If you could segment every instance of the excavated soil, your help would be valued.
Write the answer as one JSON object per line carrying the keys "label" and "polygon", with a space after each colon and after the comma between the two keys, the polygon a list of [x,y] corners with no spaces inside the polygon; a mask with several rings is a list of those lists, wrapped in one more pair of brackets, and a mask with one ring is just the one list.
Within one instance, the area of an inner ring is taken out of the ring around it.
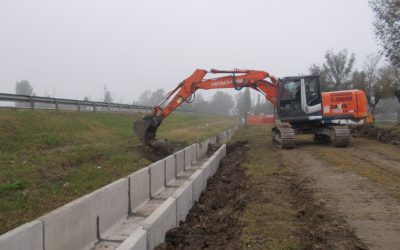
{"label": "excavated soil", "polygon": [[375,139],[381,142],[394,144],[395,145],[400,145],[400,126],[396,126],[392,127],[382,128],[374,126],[374,125],[365,124],[363,125],[351,126],[350,129],[353,137],[357,138],[361,137],[371,139]]}
{"label": "excavated soil", "polygon": [[165,249],[239,249],[241,227],[240,216],[246,204],[246,197],[244,194],[246,187],[246,181],[244,171],[240,164],[246,159],[247,141],[239,141],[235,143],[227,146],[227,156],[221,161],[219,169],[215,175],[209,179],[207,187],[188,215],[186,221],[181,223],[179,227],[169,230],[166,235],[166,243],[157,247],[158,250]]}
{"label": "excavated soil", "polygon": [[187,143],[180,141],[179,141],[158,140],[153,142],[151,146],[147,146],[143,147],[144,146],[140,145],[140,150],[142,151],[142,155],[146,157],[149,160],[153,162],[157,161],[166,157],[187,146]]}

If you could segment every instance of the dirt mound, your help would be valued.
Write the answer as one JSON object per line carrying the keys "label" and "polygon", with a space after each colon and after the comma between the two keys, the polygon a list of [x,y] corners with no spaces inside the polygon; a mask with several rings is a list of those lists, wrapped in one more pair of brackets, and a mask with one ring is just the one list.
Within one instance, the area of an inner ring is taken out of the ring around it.
{"label": "dirt mound", "polygon": [[206,191],[204,191],[199,200],[190,211],[185,222],[181,222],[180,226],[169,230],[166,235],[166,242],[157,247],[158,250],[165,249],[240,249],[240,235],[242,226],[239,218],[245,207],[246,199],[244,192],[246,188],[246,182],[244,170],[240,165],[245,159],[247,148],[247,141],[239,141],[235,143],[227,146],[227,155],[221,163],[218,171],[215,176],[209,179]]}
{"label": "dirt mound", "polygon": [[389,143],[396,145],[400,145],[400,126],[390,127],[386,128],[382,128],[367,124],[363,125],[355,126],[350,127],[351,132],[353,137],[362,137],[372,139],[376,139],[380,141],[380,142]]}

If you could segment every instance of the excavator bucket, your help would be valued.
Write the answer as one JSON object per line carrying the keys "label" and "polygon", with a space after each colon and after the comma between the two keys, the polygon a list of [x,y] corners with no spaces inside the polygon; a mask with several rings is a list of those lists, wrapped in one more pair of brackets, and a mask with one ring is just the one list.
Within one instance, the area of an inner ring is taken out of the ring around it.
{"label": "excavator bucket", "polygon": [[134,132],[138,138],[143,144],[148,145],[149,145],[151,141],[155,140],[156,134],[156,132],[161,122],[158,118],[152,115],[147,115],[141,120],[134,122],[133,127]]}

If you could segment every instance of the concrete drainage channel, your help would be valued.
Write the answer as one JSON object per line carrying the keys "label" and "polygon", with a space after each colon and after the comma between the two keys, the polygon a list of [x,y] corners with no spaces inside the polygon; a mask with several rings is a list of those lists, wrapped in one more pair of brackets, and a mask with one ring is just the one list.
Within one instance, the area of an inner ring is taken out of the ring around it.
{"label": "concrete drainage channel", "polygon": [[211,157],[207,158],[206,154],[210,144],[222,144],[229,140],[240,126],[238,125],[202,142],[194,144],[112,183],[106,186],[67,204],[31,222],[25,224],[5,234],[0,237],[0,249],[19,250],[106,249],[130,250],[135,249],[153,249],[164,241],[165,234],[169,229],[178,226],[180,221],[184,221],[190,209],[206,187],[208,178],[214,175],[218,168],[220,160],[226,155],[226,146],[222,145]]}

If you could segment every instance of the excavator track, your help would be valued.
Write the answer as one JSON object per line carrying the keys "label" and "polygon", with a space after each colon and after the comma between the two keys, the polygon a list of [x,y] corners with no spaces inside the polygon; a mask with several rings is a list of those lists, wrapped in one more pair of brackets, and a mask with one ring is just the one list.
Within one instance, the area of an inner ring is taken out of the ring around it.
{"label": "excavator track", "polygon": [[333,146],[338,147],[345,147],[349,145],[350,141],[350,131],[348,127],[346,126],[341,126],[337,125],[331,127],[333,135],[333,136],[331,139]]}
{"label": "excavator track", "polygon": [[350,141],[350,132],[349,128],[345,125],[329,125],[323,127],[319,129],[315,135],[315,139],[324,141],[324,139],[331,142],[332,146],[337,147],[345,147],[349,145]]}
{"label": "excavator track", "polygon": [[292,128],[288,126],[277,126],[272,129],[272,133],[273,143],[279,147],[279,148],[286,149],[293,149],[295,146],[295,130]]}

